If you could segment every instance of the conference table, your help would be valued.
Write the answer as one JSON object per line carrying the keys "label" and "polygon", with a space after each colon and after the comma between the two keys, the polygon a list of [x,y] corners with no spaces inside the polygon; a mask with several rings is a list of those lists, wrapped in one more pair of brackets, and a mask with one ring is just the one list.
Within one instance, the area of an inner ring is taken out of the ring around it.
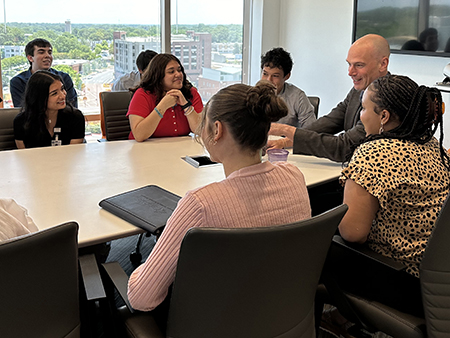
{"label": "conference table", "polygon": [[[147,185],[157,185],[181,197],[188,191],[225,178],[222,165],[215,164],[197,168],[182,159],[187,156],[205,155],[205,149],[191,137],[186,137],[150,139],[141,143],[134,141],[97,142],[74,145],[6,151],[0,152],[0,198],[12,198],[26,209],[40,230],[69,221],[76,221],[79,225],[79,247],[85,247],[144,232],[143,230],[100,208],[98,204],[102,199]],[[341,164],[315,157],[290,154],[287,161],[300,168],[304,174],[308,187],[318,186],[337,179],[341,170]]]}

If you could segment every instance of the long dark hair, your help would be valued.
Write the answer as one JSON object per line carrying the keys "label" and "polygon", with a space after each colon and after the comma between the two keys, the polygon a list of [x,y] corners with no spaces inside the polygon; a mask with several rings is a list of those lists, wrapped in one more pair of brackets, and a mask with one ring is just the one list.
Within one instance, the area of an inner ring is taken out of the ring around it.
{"label": "long dark hair", "polygon": [[[61,77],[45,70],[39,70],[32,74],[27,83],[23,100],[22,111],[26,117],[24,128],[25,130],[34,134],[43,134],[47,131],[46,122],[46,112],[50,86],[56,81],[63,82]],[[70,106],[66,101],[66,105]]]}
{"label": "long dark hair", "polygon": [[431,139],[439,127],[440,133],[439,139],[441,158],[445,166],[449,169],[449,159],[447,153],[442,145],[444,136],[443,127],[443,103],[441,94],[438,89],[424,86],[420,86],[408,77],[404,76],[388,74],[379,78],[370,84],[367,89],[374,93],[370,98],[375,105],[375,113],[380,114],[384,109],[388,111],[396,117],[401,124],[394,129],[377,134],[367,136],[360,144],[370,141],[385,138],[389,138],[413,141],[420,144],[424,144],[431,140]]}
{"label": "long dark hair", "polygon": [[[234,138],[243,149],[247,149],[252,152],[256,152],[266,145],[271,122],[274,122],[287,115],[288,109],[283,99],[277,96],[274,85],[267,81],[259,81],[255,87],[243,84],[236,84],[223,88],[212,97],[204,108],[201,122],[196,133],[200,135],[204,127],[210,132],[215,121],[220,121],[226,124]],[[210,124],[206,125],[206,116],[208,116]]]}
{"label": "long dark hair", "polygon": [[184,68],[179,59],[175,56],[171,54],[166,53],[162,53],[154,56],[150,63],[147,67],[142,76],[141,81],[139,86],[130,90],[134,93],[138,88],[142,88],[147,91],[157,96],[156,97],[156,104],[163,98],[165,91],[163,85],[163,81],[165,76],[165,72],[167,64],[171,61],[176,61],[180,65],[181,71],[183,75],[183,85],[181,89],[182,93],[186,99],[192,99],[191,89],[192,85],[187,79]]}

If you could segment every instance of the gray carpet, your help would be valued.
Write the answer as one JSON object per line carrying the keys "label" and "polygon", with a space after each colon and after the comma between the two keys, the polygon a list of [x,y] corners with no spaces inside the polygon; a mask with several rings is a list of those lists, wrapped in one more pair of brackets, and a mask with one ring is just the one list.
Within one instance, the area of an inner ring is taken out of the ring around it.
{"label": "gray carpet", "polygon": [[[111,249],[107,258],[107,262],[117,261],[129,276],[132,272],[139,264],[135,265],[130,260],[130,254],[136,250],[136,246],[138,239],[139,235],[137,235],[128,237],[112,241],[111,244]],[[140,251],[142,255],[142,258],[141,262],[144,262],[150,253],[154,246],[155,242],[155,236],[152,235],[148,237],[144,236],[143,240],[140,247]]]}
{"label": "gray carpet", "polygon": [[[139,235],[136,235],[112,241],[111,244],[109,253],[106,259],[106,262],[110,262],[117,261],[128,275],[129,276],[139,264],[133,264],[130,260],[130,254],[135,251]],[[89,318],[88,323],[89,326],[83,327],[82,337],[99,338],[108,338],[104,325],[109,325],[105,324],[102,311],[99,307],[99,302],[93,304],[87,309]],[[155,236],[144,237],[144,238],[141,244],[140,251],[142,255],[142,263],[147,258],[154,246],[155,242]],[[124,305],[123,301],[116,291],[115,296],[115,304],[117,308]],[[105,253],[106,256],[107,249]]]}

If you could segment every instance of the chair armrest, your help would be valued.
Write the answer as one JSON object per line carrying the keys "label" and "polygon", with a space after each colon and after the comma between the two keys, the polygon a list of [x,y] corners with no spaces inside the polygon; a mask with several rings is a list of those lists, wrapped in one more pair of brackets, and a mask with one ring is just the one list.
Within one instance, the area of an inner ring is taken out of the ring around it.
{"label": "chair armrest", "polygon": [[84,286],[85,287],[86,295],[88,301],[93,300],[97,300],[106,298],[106,294],[104,289],[102,280],[100,274],[95,256],[95,254],[86,254],[79,256],[79,264]]}
{"label": "chair armrest", "polygon": [[164,338],[165,336],[159,328],[157,323],[153,317],[151,312],[143,312],[135,310],[131,307],[127,297],[127,286],[129,277],[124,271],[118,262],[110,262],[102,264],[106,273],[126,305],[118,309],[119,315],[125,324],[128,337],[141,338]]}
{"label": "chair armrest", "polygon": [[379,263],[397,271],[401,271],[406,269],[406,266],[402,263],[380,254],[372,250],[366,245],[357,244],[353,243],[346,242],[341,236],[335,235],[332,241],[332,245],[336,245],[344,249],[352,252],[356,254],[361,255],[371,260]]}
{"label": "chair armrest", "polygon": [[126,306],[131,313],[134,313],[135,311],[131,306],[127,297],[127,287],[129,278],[118,262],[110,262],[104,263],[102,265],[109,278],[112,282],[114,286],[125,303]]}
{"label": "chair armrest", "polygon": [[164,338],[166,337],[159,328],[157,323],[151,314],[151,312],[145,312],[137,311],[132,314],[129,312],[125,306],[124,306],[119,309],[120,316],[124,321],[127,328],[128,337],[139,338]]}

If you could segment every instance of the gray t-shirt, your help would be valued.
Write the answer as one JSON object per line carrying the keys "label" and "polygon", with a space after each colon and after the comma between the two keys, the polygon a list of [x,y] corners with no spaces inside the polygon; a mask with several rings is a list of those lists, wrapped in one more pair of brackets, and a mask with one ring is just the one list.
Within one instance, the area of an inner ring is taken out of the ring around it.
{"label": "gray t-shirt", "polygon": [[115,80],[112,87],[112,91],[126,91],[130,89],[131,88],[138,86],[140,83],[140,75],[139,71],[136,71],[126,74]]}
{"label": "gray t-shirt", "polygon": [[316,118],[313,107],[304,91],[303,91],[294,85],[289,83],[285,83],[283,89],[278,95],[283,98],[287,105],[289,109],[288,115],[282,118],[276,122],[289,125],[299,128],[305,127],[307,126],[316,120]]}

